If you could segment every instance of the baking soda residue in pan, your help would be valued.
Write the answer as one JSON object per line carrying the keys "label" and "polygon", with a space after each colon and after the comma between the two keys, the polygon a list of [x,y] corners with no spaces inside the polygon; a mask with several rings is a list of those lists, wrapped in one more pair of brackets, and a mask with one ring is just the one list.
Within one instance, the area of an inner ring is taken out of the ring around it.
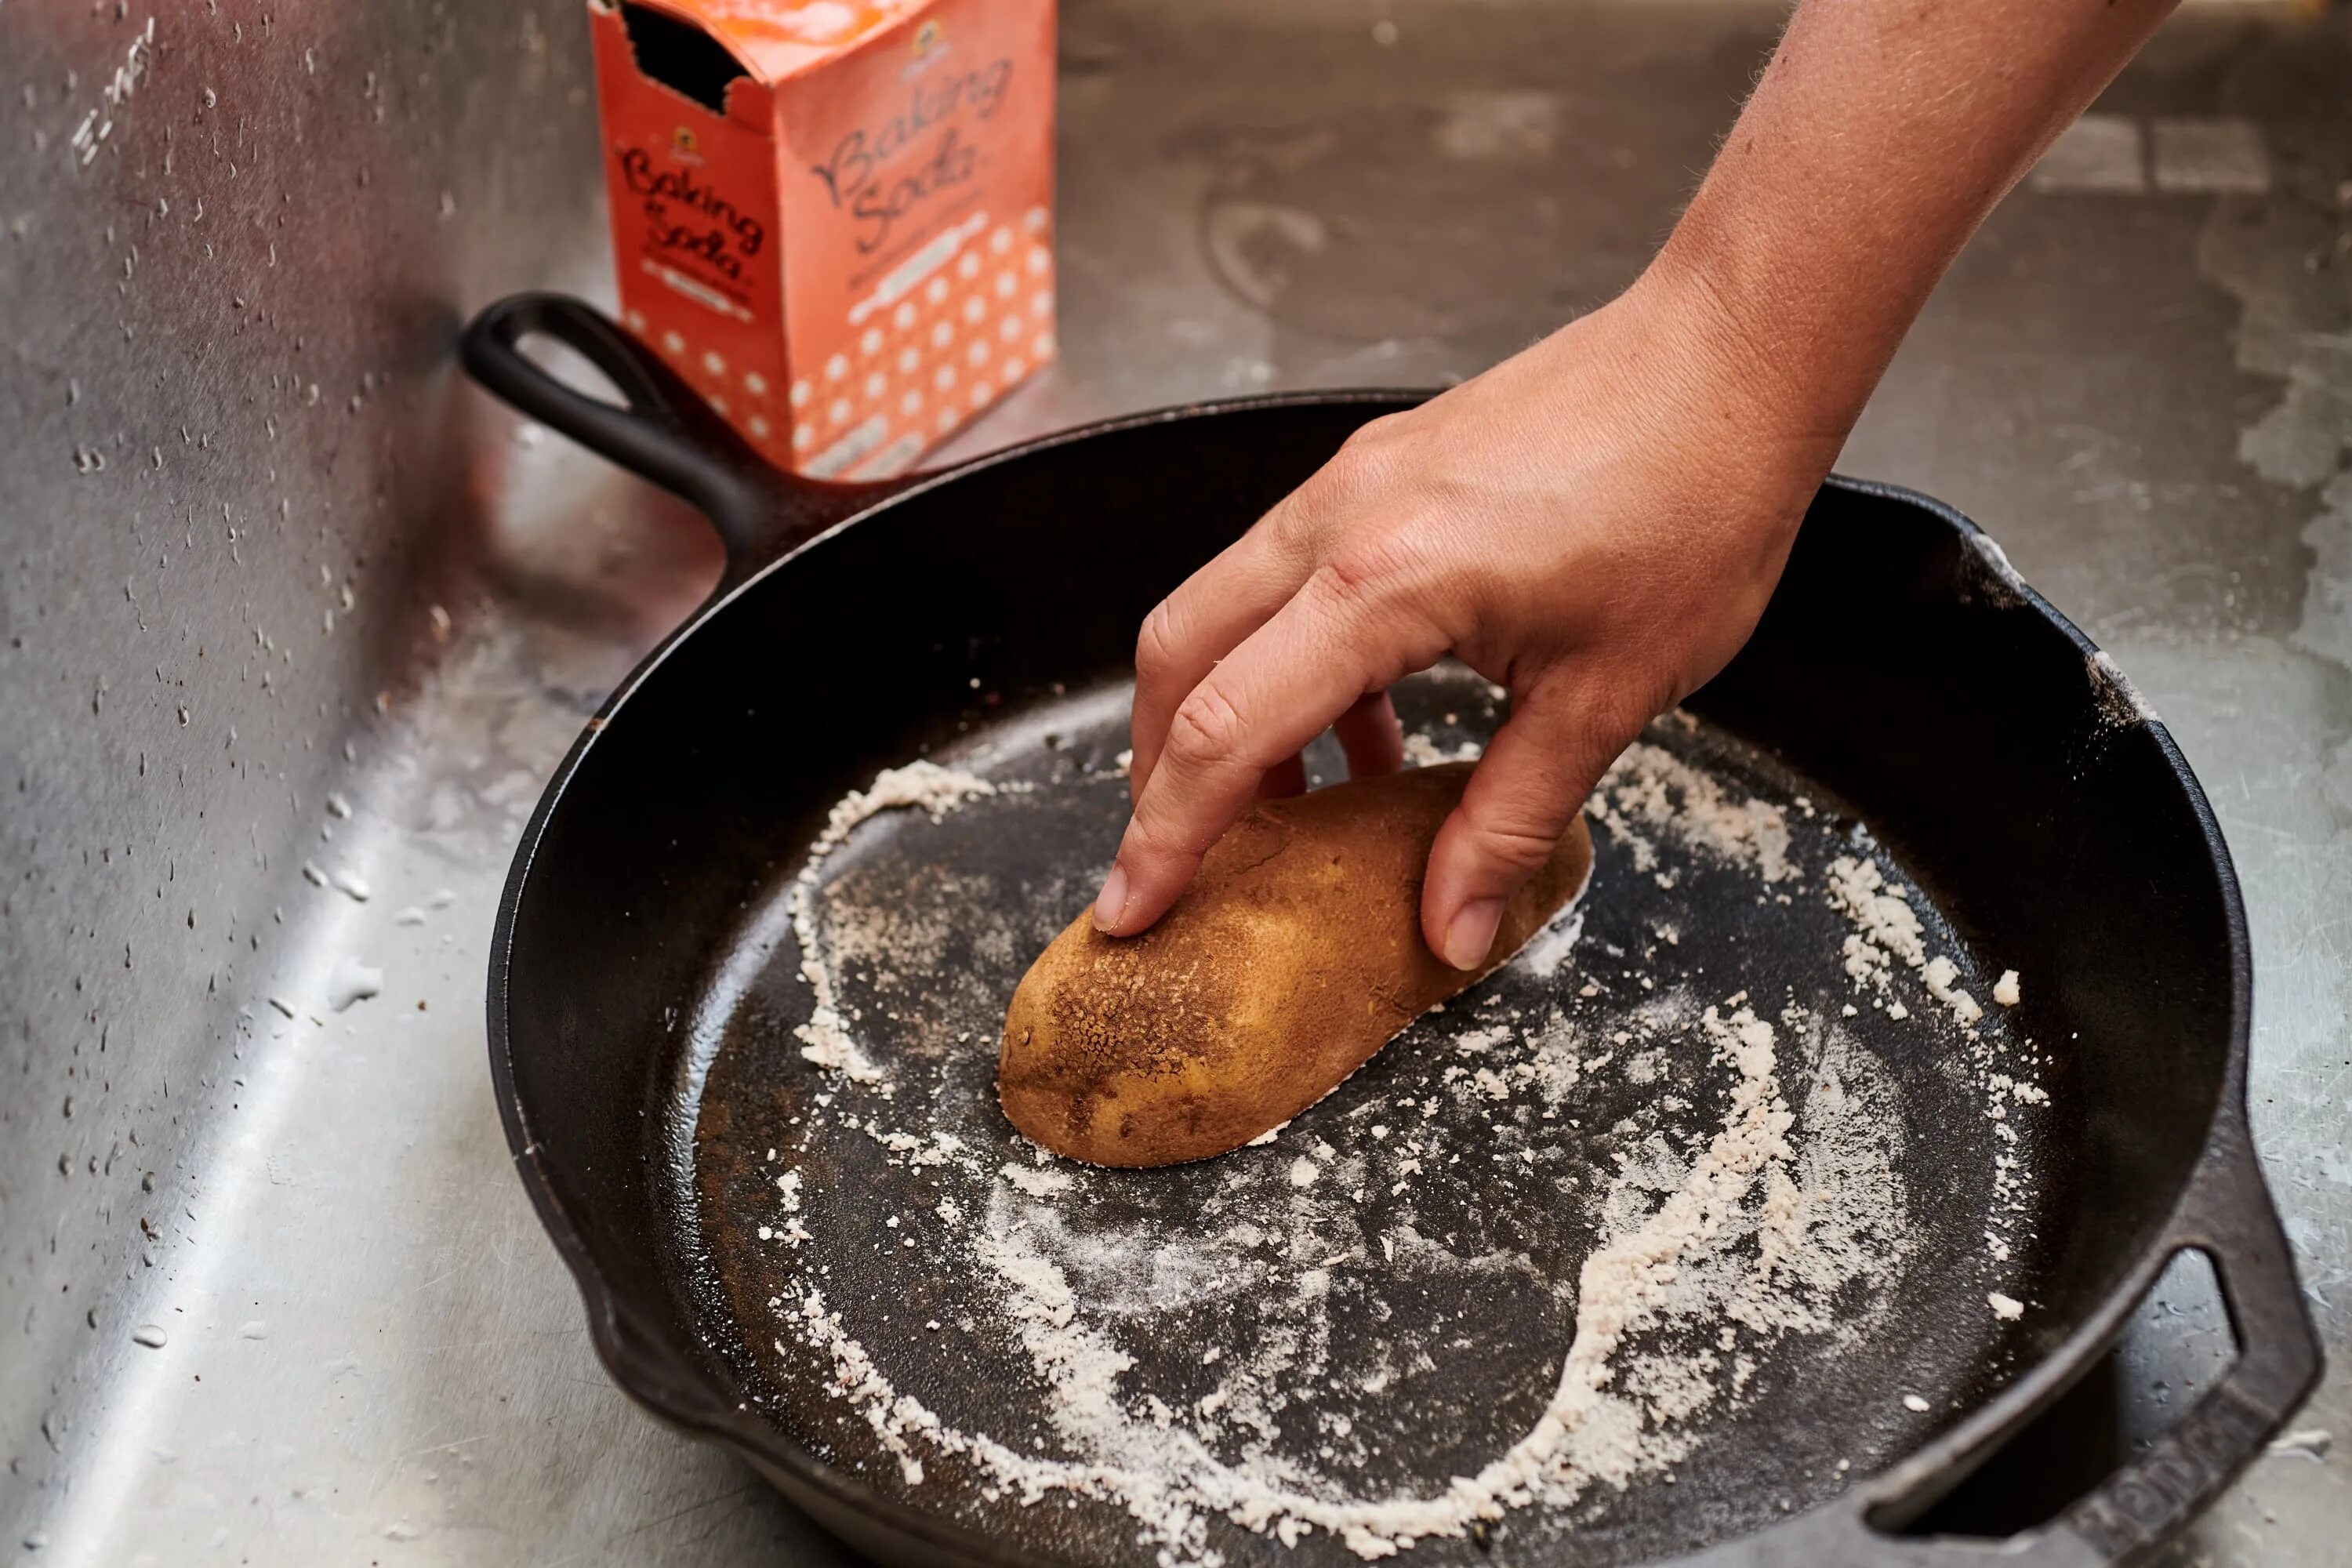
{"label": "baking soda residue in pan", "polygon": [[[1091,889],[1092,860],[1010,900],[956,854],[1079,792],[1117,837],[1124,769],[1066,762],[1049,779],[990,777],[986,756],[889,770],[841,803],[768,921],[789,923],[810,1013],[793,1030],[808,1092],[797,1147],[771,1151],[760,1235],[774,1257],[772,1352],[789,1364],[815,1357],[828,1395],[919,1505],[1122,1510],[1142,1561],[1221,1563],[1220,1534],[1236,1524],[1293,1546],[1321,1531],[1364,1558],[1511,1524],[1541,1534],[1606,1521],[1610,1500],[1637,1484],[1677,1485],[1719,1426],[1752,1418],[1775,1356],[1832,1356],[1879,1331],[1922,1257],[1897,1083],[1873,1042],[1906,1030],[1948,1056],[1956,1090],[1990,1126],[1976,1289],[1987,1320],[2020,1310],[2008,1264],[2022,1204],[2017,1122],[2044,1101],[2026,1051],[1969,992],[1889,863],[1800,795],[1772,801],[1677,752],[1694,727],[1670,718],[1612,769],[1591,809],[1601,867],[1584,901],[1496,976],[1422,1020],[1350,1082],[1265,1144],[1176,1173],[1109,1173],[1051,1158],[1010,1132],[991,1092],[1003,990]],[[1798,909],[1834,919],[1811,988],[1683,961],[1734,888],[1751,920]],[[910,1202],[877,1221],[866,1195],[803,1177],[878,1159]],[[1638,946],[1596,934],[1634,878],[1648,921]],[[1475,752],[1449,713],[1443,740],[1417,732],[1408,754],[1423,761]]]}

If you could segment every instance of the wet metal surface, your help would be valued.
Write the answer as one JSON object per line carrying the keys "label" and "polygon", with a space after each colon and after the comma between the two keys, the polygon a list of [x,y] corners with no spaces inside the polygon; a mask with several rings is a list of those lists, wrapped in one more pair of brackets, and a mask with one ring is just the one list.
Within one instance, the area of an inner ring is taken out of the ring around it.
{"label": "wet metal surface", "polygon": [[[584,36],[572,5],[162,9],[0,8],[0,779],[13,793],[0,832],[0,1551],[28,1562],[826,1562],[830,1549],[746,1471],[637,1417],[593,1364],[572,1294],[509,1170],[482,1061],[480,994],[490,912],[522,815],[593,700],[716,573],[716,551],[677,510],[494,411],[452,375],[447,335],[467,310],[525,285],[606,292]],[[1841,466],[1929,489],[1964,509],[2137,679],[2202,776],[2238,859],[2256,943],[2253,1123],[2336,1367],[2295,1426],[2352,1437],[2352,1057],[2347,1051],[2352,808],[2352,13],[2295,17],[2219,5],[2185,14],[1969,248],[1895,365]],[[965,438],[989,444],[1101,413],[1266,386],[1418,384],[1470,373],[1628,280],[1668,223],[1769,37],[1777,7],[1104,5],[1071,0],[1063,54],[1062,369]],[[2348,1456],[2314,1436],[2262,1462],[2173,1553],[2174,1562],[2320,1564],[2340,1549]],[[2190,1282],[2149,1309],[2110,1386],[2126,1439],[2151,1429],[2214,1359],[2214,1323]]]}

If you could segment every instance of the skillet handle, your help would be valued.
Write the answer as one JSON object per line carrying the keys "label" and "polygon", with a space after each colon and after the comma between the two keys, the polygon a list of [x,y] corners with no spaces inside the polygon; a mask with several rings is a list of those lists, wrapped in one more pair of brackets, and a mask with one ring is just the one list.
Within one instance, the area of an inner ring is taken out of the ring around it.
{"label": "skillet handle", "polygon": [[2172,1250],[2192,1247],[2206,1253],[2218,1279],[2239,1353],[2221,1379],[2163,1436],[2061,1515],[2054,1528],[2078,1542],[2069,1557],[2108,1563],[2130,1562],[2181,1529],[2251,1463],[2308,1394],[2320,1375],[2321,1351],[2284,1231],[2260,1170],[2243,1114],[2225,1115],[2168,1240]]}
{"label": "skillet handle", "polygon": [[2190,1247],[2207,1254],[2219,1282],[2239,1354],[2221,1378],[2159,1438],[2042,1527],[2003,1541],[1947,1536],[1901,1537],[1884,1533],[1874,1515],[1915,1516],[1923,1504],[1907,1501],[1948,1489],[1954,1465],[1971,1471],[2007,1442],[2023,1418],[1979,1430],[1964,1426],[1948,1436],[1950,1453],[1926,1452],[1889,1474],[1887,1486],[1857,1494],[1845,1508],[1821,1510],[1819,1528],[1791,1532],[1799,1556],[1759,1556],[1758,1561],[1937,1568],[2093,1568],[2140,1562],[2202,1511],[2254,1459],[2317,1381],[2322,1355],[2277,1214],[2268,1195],[2242,1108],[2224,1111],[2161,1244],[2166,1258]]}
{"label": "skillet handle", "polygon": [[[770,465],[664,362],[615,322],[584,301],[560,294],[534,292],[509,296],[482,310],[460,334],[460,358],[476,380],[518,410],[690,502],[706,515],[724,542],[729,563],[721,586],[740,581],[795,546],[901,486],[831,484],[784,474]],[[520,352],[521,340],[535,333],[553,338],[588,359],[614,383],[625,401],[617,405],[568,385]]]}

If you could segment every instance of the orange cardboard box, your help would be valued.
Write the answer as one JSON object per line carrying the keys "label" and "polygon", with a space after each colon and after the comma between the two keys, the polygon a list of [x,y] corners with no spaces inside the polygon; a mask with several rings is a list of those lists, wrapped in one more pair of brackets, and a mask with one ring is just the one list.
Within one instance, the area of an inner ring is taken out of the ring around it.
{"label": "orange cardboard box", "polygon": [[898,473],[1055,355],[1052,207],[1055,12],[1050,0],[589,0],[623,318],[772,462],[817,478],[877,479]]}

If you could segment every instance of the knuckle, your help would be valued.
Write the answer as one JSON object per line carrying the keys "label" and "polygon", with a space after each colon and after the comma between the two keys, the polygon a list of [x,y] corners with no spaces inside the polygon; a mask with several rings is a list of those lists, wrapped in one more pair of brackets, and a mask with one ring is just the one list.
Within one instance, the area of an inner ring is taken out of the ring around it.
{"label": "knuckle", "polygon": [[1342,443],[1341,453],[1378,454],[1397,445],[1411,428],[1411,423],[1406,413],[1399,412],[1378,416],[1358,426]]}
{"label": "knuckle", "polygon": [[1354,503],[1376,498],[1390,487],[1402,460],[1400,437],[1392,431],[1381,430],[1386,420],[1373,422],[1352,434],[1317,476],[1317,482],[1336,498]]}
{"label": "knuckle", "polygon": [[1360,605],[1374,596],[1381,589],[1381,572],[1378,562],[1353,544],[1317,566],[1304,590],[1315,605],[1327,612],[1342,611]]}
{"label": "knuckle", "polygon": [[1174,665],[1177,633],[1175,614],[1169,600],[1161,600],[1146,616],[1139,631],[1135,652],[1135,666],[1139,678],[1147,678],[1165,671]]}
{"label": "knuckle", "polygon": [[1368,509],[1395,492],[1412,467],[1412,451],[1416,439],[1404,415],[1388,415],[1369,422],[1349,434],[1337,451],[1266,520],[1278,543],[1295,554],[1319,557],[1322,547]]}
{"label": "knuckle", "polygon": [[1564,809],[1551,798],[1551,791],[1517,793],[1498,798],[1496,792],[1474,790],[1465,800],[1463,811],[1471,850],[1483,859],[1522,872],[1531,872],[1545,864],[1555,850],[1573,812],[1573,803]]}
{"label": "knuckle", "polygon": [[1133,819],[1121,844],[1120,854],[1122,859],[1133,858],[1146,864],[1160,865],[1182,862],[1197,855],[1198,851],[1181,841],[1169,823],[1157,814],[1139,812]]}
{"label": "knuckle", "polygon": [[1317,520],[1324,509],[1324,494],[1318,488],[1317,477],[1310,479],[1264,515],[1254,530],[1262,532],[1276,555],[1294,561],[1312,557],[1319,533]]}
{"label": "knuckle", "polygon": [[1559,835],[1522,826],[1474,823],[1472,828],[1472,845],[1476,853],[1490,863],[1496,863],[1520,872],[1532,872],[1544,865],[1559,847]]}
{"label": "knuckle", "polygon": [[1172,721],[1168,745],[1169,754],[1187,764],[1218,763],[1234,757],[1240,748],[1244,727],[1242,713],[1213,680],[1201,685],[1179,705]]}
{"label": "knuckle", "polygon": [[1606,684],[1591,703],[1587,723],[1593,731],[1622,745],[1635,737],[1650,721],[1677,705],[1688,689],[1678,672],[1656,665],[1626,671],[1621,679]]}
{"label": "knuckle", "polygon": [[1360,529],[1325,559],[1309,579],[1315,591],[1338,605],[1358,605],[1388,597],[1411,579],[1422,562],[1422,552],[1409,533],[1387,526]]}

